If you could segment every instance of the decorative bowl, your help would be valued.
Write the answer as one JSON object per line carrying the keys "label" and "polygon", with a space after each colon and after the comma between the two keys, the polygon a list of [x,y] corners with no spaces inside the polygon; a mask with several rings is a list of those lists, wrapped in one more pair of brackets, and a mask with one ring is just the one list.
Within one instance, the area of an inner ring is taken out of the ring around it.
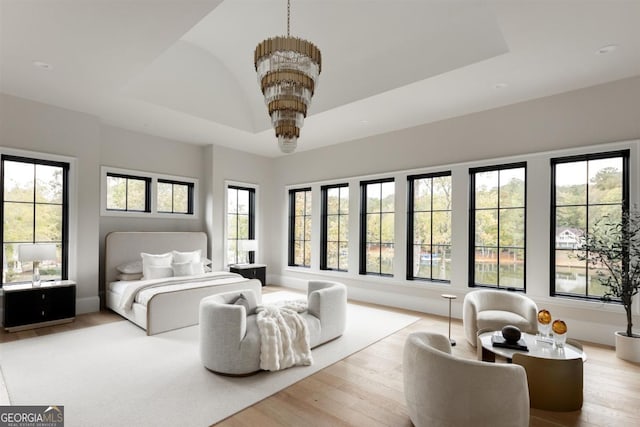
{"label": "decorative bowl", "polygon": [[519,328],[515,326],[511,325],[507,325],[502,328],[502,335],[505,340],[509,343],[516,343],[521,337],[521,332]]}

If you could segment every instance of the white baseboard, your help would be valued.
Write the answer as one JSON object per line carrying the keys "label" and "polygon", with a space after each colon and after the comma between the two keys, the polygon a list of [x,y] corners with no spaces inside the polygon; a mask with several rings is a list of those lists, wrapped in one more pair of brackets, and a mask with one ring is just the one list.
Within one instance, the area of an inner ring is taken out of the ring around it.
{"label": "white baseboard", "polygon": [[100,300],[98,296],[89,297],[81,298],[76,299],[76,314],[82,314],[96,312],[100,311]]}

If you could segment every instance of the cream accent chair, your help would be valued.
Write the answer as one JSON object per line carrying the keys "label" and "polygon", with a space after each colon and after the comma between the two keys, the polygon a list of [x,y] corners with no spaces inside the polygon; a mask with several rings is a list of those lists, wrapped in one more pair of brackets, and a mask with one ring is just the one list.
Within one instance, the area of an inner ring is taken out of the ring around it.
{"label": "cream accent chair", "polygon": [[409,335],[404,346],[403,363],[404,392],[410,418],[416,427],[472,426],[477,427],[525,427],[529,425],[529,396],[525,369],[518,365],[504,364],[497,364],[459,358],[451,355],[451,348],[448,338],[443,335],[426,332],[416,332]]}
{"label": "cream accent chair", "polygon": [[537,306],[535,302],[524,295],[513,292],[489,289],[472,291],[466,294],[463,303],[463,324],[467,341],[475,347],[477,343],[477,334],[479,330],[500,330],[507,325],[517,326],[522,332],[537,333]]}

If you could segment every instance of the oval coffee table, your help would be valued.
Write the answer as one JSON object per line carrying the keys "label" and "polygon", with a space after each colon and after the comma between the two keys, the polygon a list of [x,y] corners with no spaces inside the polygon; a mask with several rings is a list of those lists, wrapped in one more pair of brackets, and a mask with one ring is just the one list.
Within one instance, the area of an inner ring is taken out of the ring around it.
{"label": "oval coffee table", "polygon": [[491,342],[491,337],[495,334],[501,334],[500,331],[484,332],[478,336],[482,343],[482,355],[481,360],[485,361],[494,362],[496,355],[503,357],[510,361],[515,353],[522,353],[530,356],[548,359],[562,359],[567,360],[579,358],[586,362],[587,358],[586,353],[581,349],[570,344],[566,344],[561,348],[556,347],[552,342],[540,341],[536,340],[536,335],[526,333],[522,333],[522,337],[526,343],[529,351],[525,351],[498,347],[494,347]]}
{"label": "oval coffee table", "polygon": [[554,411],[571,411],[578,410],[582,407],[583,399],[583,364],[587,357],[585,352],[581,348],[565,343],[563,347],[558,348],[551,342],[539,340],[535,335],[523,333],[522,337],[526,343],[528,351],[518,350],[492,346],[491,336],[502,333],[500,331],[483,333],[478,335],[481,345],[479,357],[484,361],[495,362],[496,355],[506,358],[509,363],[514,362],[523,366],[527,374],[530,402],[532,408]]}

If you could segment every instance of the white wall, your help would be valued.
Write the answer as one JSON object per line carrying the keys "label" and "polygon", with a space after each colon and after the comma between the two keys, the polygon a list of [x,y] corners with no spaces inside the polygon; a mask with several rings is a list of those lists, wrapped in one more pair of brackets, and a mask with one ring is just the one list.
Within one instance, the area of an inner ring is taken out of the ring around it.
{"label": "white wall", "polygon": [[[256,262],[261,264],[270,258],[270,254],[279,243],[268,226],[267,220],[273,210],[272,197],[274,193],[272,160],[268,158],[219,146],[213,145],[207,151],[211,164],[209,187],[206,201],[207,231],[210,237],[210,241],[213,269],[224,269],[225,230],[224,229],[226,209],[225,203],[226,199],[225,190],[227,181],[256,185],[256,209],[259,213],[256,219],[256,238],[258,242],[258,248]],[[266,269],[270,274],[270,265]]]}
{"label": "white wall", "polygon": [[[357,244],[352,243],[358,237],[357,200],[352,203],[350,226],[350,270],[347,274],[319,271],[319,226],[313,226],[312,268],[287,268],[286,243],[272,253],[269,263],[275,282],[302,288],[306,286],[306,280],[322,277],[344,281],[349,287],[350,298],[446,315],[448,306],[440,295],[445,292],[457,294],[459,298],[454,303],[454,315],[461,318],[462,298],[469,289],[467,285],[467,255],[468,167],[528,160],[527,275],[527,292],[540,306],[549,308],[554,316],[568,319],[571,336],[613,345],[612,331],[622,329],[626,325],[621,307],[596,302],[576,301],[549,297],[549,156],[548,151],[579,149],[575,152],[612,149],[623,146],[632,148],[632,199],[638,200],[638,142],[595,147],[599,144],[640,139],[640,76],[607,84],[382,135],[278,158],[274,162],[276,192],[271,227],[282,242],[287,240],[287,187],[313,184],[315,205],[320,199],[319,187],[322,183],[346,181],[350,182],[352,198],[358,199],[360,178],[395,176],[396,180],[396,258],[394,278],[365,276],[357,274]],[[455,267],[450,285],[404,281],[406,178],[408,172],[437,171],[443,169],[452,169],[454,190],[453,211],[453,244],[452,263]],[[314,209],[314,223],[319,223],[319,209]]]}
{"label": "white wall", "polygon": [[77,191],[72,196],[71,204],[75,203],[77,215],[70,217],[71,227],[76,226],[78,240],[71,245],[70,257],[76,256],[75,268],[70,265],[70,279],[77,281],[77,312],[97,311],[99,305],[98,296],[98,252],[99,218],[99,174],[100,136],[100,123],[95,117],[6,95],[0,95],[0,146],[42,153],[48,153],[75,158],[77,169]]}

